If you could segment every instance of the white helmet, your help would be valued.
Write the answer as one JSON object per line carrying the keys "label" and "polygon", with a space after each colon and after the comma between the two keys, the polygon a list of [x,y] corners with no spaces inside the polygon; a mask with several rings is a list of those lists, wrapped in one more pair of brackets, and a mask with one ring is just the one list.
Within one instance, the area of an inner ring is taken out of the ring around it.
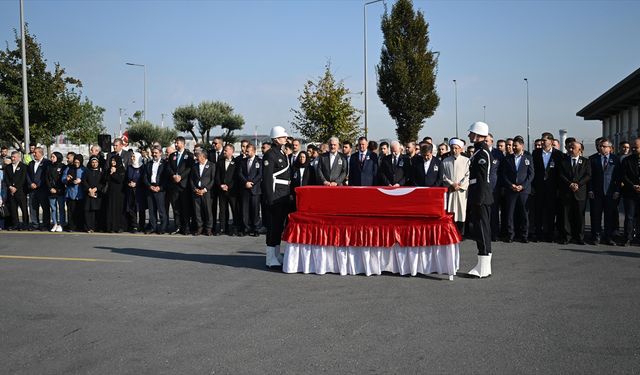
{"label": "white helmet", "polygon": [[476,134],[480,136],[488,136],[489,132],[489,125],[483,122],[475,122],[470,126],[468,131]]}
{"label": "white helmet", "polygon": [[271,129],[270,134],[270,138],[273,139],[281,137],[288,137],[288,135],[283,127],[279,126],[275,126]]}

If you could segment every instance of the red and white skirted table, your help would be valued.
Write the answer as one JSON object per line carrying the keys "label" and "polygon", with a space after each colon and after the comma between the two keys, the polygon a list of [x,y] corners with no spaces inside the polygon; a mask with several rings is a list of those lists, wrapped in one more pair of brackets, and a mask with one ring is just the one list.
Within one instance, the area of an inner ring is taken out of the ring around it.
{"label": "red and white skirted table", "polygon": [[296,190],[298,211],[289,215],[289,219],[283,235],[285,253],[283,267],[284,273],[326,273],[379,275],[383,272],[391,272],[403,275],[431,274],[436,273],[449,275],[450,280],[459,268],[459,243],[461,239],[451,215],[444,211],[446,188],[330,187],[303,187]]}

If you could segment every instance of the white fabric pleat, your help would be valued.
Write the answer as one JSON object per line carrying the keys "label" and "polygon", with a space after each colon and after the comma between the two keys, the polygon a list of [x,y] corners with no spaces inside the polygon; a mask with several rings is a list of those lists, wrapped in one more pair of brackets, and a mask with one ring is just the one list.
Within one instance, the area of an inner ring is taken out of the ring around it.
{"label": "white fabric pleat", "polygon": [[314,273],[318,274],[333,273],[344,275],[366,274],[367,276],[374,275],[379,275],[383,272],[390,272],[405,275],[429,274],[433,273],[455,275],[459,267],[459,244],[442,245],[422,247],[401,247],[396,244],[392,248],[376,247],[340,247],[299,244],[292,243],[284,245],[285,251],[283,269],[284,273]]}

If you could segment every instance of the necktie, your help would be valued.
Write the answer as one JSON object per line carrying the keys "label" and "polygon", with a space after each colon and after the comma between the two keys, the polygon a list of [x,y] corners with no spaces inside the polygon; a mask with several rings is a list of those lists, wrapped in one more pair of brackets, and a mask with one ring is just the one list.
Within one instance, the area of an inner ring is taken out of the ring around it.
{"label": "necktie", "polygon": [[247,162],[247,171],[249,172],[251,168],[252,163],[252,159],[249,159]]}
{"label": "necktie", "polygon": [[397,158],[394,154],[393,159],[393,165],[394,167],[397,166]]}
{"label": "necktie", "polygon": [[603,162],[603,171],[606,171],[608,167],[608,157],[605,157],[604,161]]}
{"label": "necktie", "polygon": [[572,167],[575,169],[577,162],[576,164],[576,159],[572,159]]}
{"label": "necktie", "polygon": [[361,153],[361,157],[360,159],[361,163],[364,163],[365,158],[365,154],[363,153]]}

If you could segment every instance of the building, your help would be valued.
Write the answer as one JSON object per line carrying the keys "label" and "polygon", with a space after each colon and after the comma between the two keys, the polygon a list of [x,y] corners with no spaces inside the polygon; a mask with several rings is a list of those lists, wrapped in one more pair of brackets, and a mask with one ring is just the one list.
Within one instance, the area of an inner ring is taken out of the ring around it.
{"label": "building", "polygon": [[582,117],[586,120],[598,120],[602,121],[602,136],[608,138],[617,146],[619,142],[625,140],[629,141],[640,136],[640,69],[638,69],[589,104],[577,113],[577,116]]}

